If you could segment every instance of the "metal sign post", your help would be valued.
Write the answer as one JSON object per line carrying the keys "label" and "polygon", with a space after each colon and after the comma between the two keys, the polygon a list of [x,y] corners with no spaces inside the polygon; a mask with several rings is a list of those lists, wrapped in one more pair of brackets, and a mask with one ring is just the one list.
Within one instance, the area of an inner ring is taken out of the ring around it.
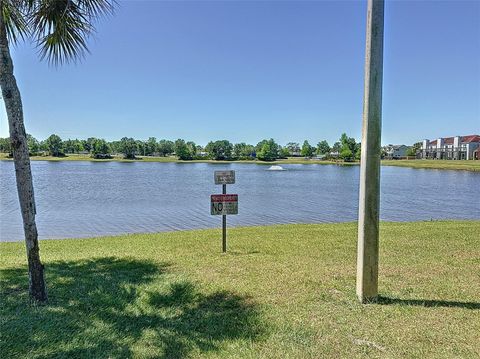
{"label": "metal sign post", "polygon": [[235,184],[235,171],[215,171],[214,174],[215,184],[222,184],[222,195],[211,195],[211,215],[222,215],[222,250],[225,254],[227,245],[226,240],[226,216],[238,214],[238,194],[227,194],[226,187],[227,184]]}
{"label": "metal sign post", "polygon": [[[226,214],[223,214],[222,217],[222,252],[225,253],[226,253]],[[226,195],[226,184],[222,184],[222,194]]]}

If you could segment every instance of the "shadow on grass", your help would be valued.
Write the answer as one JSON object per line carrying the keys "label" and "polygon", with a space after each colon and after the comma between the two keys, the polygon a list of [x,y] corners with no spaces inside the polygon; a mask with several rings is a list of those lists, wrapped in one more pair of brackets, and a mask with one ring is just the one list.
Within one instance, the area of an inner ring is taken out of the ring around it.
{"label": "shadow on grass", "polygon": [[406,305],[410,306],[433,307],[453,307],[469,309],[474,310],[480,310],[480,303],[474,302],[447,301],[441,300],[412,299],[408,299],[392,298],[383,296],[379,296],[378,299],[377,304],[386,305]]}
{"label": "shadow on grass", "polygon": [[257,250],[244,251],[232,250],[231,250],[227,252],[229,253],[227,254],[238,256],[244,256],[258,254],[261,252]]}
{"label": "shadow on grass", "polygon": [[169,264],[158,265],[152,262],[112,258],[102,258],[91,260],[47,263],[46,270],[50,302],[43,306],[30,305],[27,293],[28,279],[25,268],[2,269],[0,278],[1,282],[0,329],[1,334],[0,351],[4,358],[26,357],[105,358],[109,357],[122,358],[136,357],[181,358],[191,354],[219,350],[223,342],[235,340],[256,341],[264,330],[257,307],[250,298],[225,291],[203,293],[190,281],[179,281],[168,273]]}

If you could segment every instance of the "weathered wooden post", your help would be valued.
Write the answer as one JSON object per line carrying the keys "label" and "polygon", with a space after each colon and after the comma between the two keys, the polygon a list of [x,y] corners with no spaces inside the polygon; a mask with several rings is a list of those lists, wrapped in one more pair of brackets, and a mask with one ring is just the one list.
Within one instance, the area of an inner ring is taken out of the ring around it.
{"label": "weathered wooden post", "polygon": [[358,233],[357,276],[356,292],[359,299],[362,303],[376,300],[378,295],[378,264],[379,240],[380,175],[381,133],[382,91],[383,63],[384,4],[384,0],[368,0],[365,69],[363,116],[360,176],[359,207]]}

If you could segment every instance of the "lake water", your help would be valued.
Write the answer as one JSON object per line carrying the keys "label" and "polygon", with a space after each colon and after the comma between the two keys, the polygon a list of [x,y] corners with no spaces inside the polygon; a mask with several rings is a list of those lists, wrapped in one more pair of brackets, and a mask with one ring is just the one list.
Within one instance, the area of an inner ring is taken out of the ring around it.
{"label": "lake water", "polygon": [[[210,216],[210,194],[221,193],[221,187],[213,184],[213,170],[231,169],[236,171],[236,184],[228,186],[227,193],[239,193],[239,215],[227,217],[230,226],[244,226],[283,223],[313,223],[355,221],[357,217],[359,166],[311,165],[284,165],[285,171],[269,171],[266,165],[232,163],[228,164],[184,163],[59,162],[33,161],[32,166],[37,208],[37,222],[40,239],[96,236],[138,232],[150,232],[220,227],[221,216]],[[381,219],[391,221],[412,221],[436,219],[480,219],[480,174],[466,171],[425,170],[396,167],[382,167],[381,182]],[[15,183],[13,162],[0,161],[0,241],[17,241],[23,239],[23,231]]]}

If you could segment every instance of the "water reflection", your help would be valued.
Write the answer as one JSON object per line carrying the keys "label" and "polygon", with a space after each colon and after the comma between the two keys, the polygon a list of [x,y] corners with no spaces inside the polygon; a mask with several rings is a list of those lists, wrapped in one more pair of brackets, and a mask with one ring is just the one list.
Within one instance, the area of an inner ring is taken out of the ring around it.
{"label": "water reflection", "polygon": [[[250,164],[216,164],[89,162],[49,162],[37,161],[32,163],[38,214],[37,218],[40,238],[60,238],[93,236],[134,232],[148,232],[200,228],[219,227],[220,218],[209,214],[209,195],[221,192],[221,187],[213,184],[213,170],[236,169],[236,184],[228,186],[228,193],[239,193],[239,215],[227,218],[231,225],[254,225],[280,223],[309,223],[355,221],[357,215],[359,170],[358,166],[283,165],[284,171],[268,171],[269,166]],[[440,219],[480,219],[480,195],[477,189],[480,174],[462,171],[423,170],[394,167],[382,167],[382,187],[381,216],[383,220],[402,221]],[[21,240],[23,235],[12,162],[0,161],[0,241]]]}

